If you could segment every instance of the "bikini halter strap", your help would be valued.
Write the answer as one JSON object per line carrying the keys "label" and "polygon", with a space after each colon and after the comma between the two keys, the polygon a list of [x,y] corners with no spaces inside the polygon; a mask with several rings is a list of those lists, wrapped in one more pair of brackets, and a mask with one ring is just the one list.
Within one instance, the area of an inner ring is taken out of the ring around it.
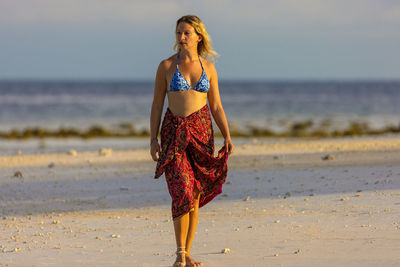
{"label": "bikini halter strap", "polygon": [[[179,61],[179,53],[177,53],[177,67],[178,69]],[[202,63],[200,59],[200,54],[199,57],[198,55],[199,59],[202,69],[204,70]]]}

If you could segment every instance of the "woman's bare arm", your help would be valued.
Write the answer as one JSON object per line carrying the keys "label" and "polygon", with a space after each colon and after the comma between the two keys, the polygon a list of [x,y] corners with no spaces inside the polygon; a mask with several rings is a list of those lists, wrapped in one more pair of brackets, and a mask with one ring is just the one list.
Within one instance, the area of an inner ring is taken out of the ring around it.
{"label": "woman's bare arm", "polygon": [[[152,105],[150,119],[151,148],[151,153],[153,160],[157,160],[156,152],[161,152],[159,147],[158,142],[153,142],[153,138],[157,138],[160,126],[161,119],[164,103],[166,92],[167,83],[166,78],[166,72],[165,61],[162,61],[159,65],[157,71],[155,81],[153,102]],[[152,145],[156,143],[158,145]]]}
{"label": "woman's bare arm", "polygon": [[211,112],[215,121],[223,136],[225,140],[225,144],[227,147],[229,154],[232,152],[234,147],[231,141],[231,139],[227,121],[225,113],[222,106],[218,85],[218,79],[217,72],[214,65],[210,63],[211,67],[210,84],[210,89],[207,96]]}

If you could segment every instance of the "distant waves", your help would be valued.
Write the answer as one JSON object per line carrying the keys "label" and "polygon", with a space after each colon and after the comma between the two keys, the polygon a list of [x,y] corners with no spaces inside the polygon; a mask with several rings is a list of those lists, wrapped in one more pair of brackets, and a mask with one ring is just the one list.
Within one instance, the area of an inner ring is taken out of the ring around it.
{"label": "distant waves", "polygon": [[[400,81],[322,81],[316,82],[272,81],[270,82],[221,82],[219,86],[223,105],[232,132],[239,136],[336,136],[352,134],[364,134],[396,132],[400,122]],[[82,137],[101,136],[146,136],[149,131],[149,120],[153,94],[153,82],[147,82],[38,82],[2,81],[0,85],[0,130],[2,138],[24,138],[46,136],[78,136]],[[130,125],[128,130],[120,125]],[[164,107],[164,111],[168,104],[166,100]],[[214,124],[215,132],[219,131]]]}

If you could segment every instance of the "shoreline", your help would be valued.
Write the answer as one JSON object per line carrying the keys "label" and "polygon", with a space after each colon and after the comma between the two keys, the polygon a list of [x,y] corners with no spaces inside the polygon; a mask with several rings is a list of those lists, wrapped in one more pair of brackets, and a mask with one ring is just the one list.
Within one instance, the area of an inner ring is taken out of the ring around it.
{"label": "shoreline", "polygon": [[[265,127],[248,125],[243,129],[230,122],[231,134],[232,137],[243,137],[247,138],[256,137],[285,138],[295,137],[300,138],[332,138],[352,136],[369,136],[391,134],[400,134],[400,123],[396,126],[391,123],[379,128],[373,128],[366,122],[351,122],[347,127],[337,128],[330,127],[329,122],[323,122],[319,125],[315,126],[311,119],[298,122],[294,122],[286,130],[278,131]],[[133,123],[120,123],[115,127],[107,127],[100,125],[94,125],[90,126],[85,129],[80,129],[72,127],[60,127],[57,129],[50,129],[39,127],[26,127],[21,129],[15,128],[5,131],[0,131],[0,139],[9,140],[27,140],[33,138],[80,138],[84,139],[101,138],[137,138],[150,136],[150,131],[146,128],[137,130]],[[221,137],[221,132],[214,126],[215,130],[215,137]]]}
{"label": "shoreline", "polygon": [[[133,162],[138,161],[143,162],[152,162],[147,145],[147,138],[136,140],[138,142],[132,146],[131,139],[112,138],[105,142],[101,139],[92,139],[93,143],[82,142],[77,139],[46,139],[48,143],[44,143],[41,139],[26,143],[28,141],[13,141],[1,144],[5,149],[8,144],[10,153],[6,155],[0,155],[0,167],[29,166],[35,166],[35,164],[40,164],[37,166],[45,166],[51,162],[62,165],[74,165],[86,163],[104,163]],[[309,153],[329,153],[360,151],[391,151],[400,150],[400,135],[388,135],[384,136],[374,136],[331,138],[319,138],[321,139],[310,138],[232,138],[236,146],[235,153],[230,157],[247,156],[260,156]],[[215,138],[215,154],[223,144],[223,138]],[[57,148],[57,152],[45,152],[46,147],[52,148],[53,147]],[[117,150],[112,147],[112,143],[118,143]],[[82,150],[79,148],[85,144],[85,149]],[[29,153],[24,153],[25,149]]]}

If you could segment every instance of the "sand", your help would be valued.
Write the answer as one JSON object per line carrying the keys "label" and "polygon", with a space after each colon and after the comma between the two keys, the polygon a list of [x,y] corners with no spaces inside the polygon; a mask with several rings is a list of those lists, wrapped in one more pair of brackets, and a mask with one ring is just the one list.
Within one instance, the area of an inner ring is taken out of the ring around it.
{"label": "sand", "polygon": [[[253,139],[237,140],[236,152],[228,159],[229,173],[222,194],[200,210],[199,222],[192,250],[193,257],[204,262],[204,266],[400,266],[400,135],[328,139]],[[0,266],[171,266],[175,258],[175,240],[170,210],[170,199],[164,178],[153,179],[155,163],[151,161],[148,150],[142,148],[121,150],[85,150],[75,141],[76,154],[70,152],[71,146],[63,152],[47,153],[24,153],[24,142],[12,144],[21,147],[22,155],[0,155]],[[130,139],[126,139],[122,141],[129,147]],[[217,139],[217,151],[222,141]],[[221,253],[225,248],[229,249],[229,253]]]}

